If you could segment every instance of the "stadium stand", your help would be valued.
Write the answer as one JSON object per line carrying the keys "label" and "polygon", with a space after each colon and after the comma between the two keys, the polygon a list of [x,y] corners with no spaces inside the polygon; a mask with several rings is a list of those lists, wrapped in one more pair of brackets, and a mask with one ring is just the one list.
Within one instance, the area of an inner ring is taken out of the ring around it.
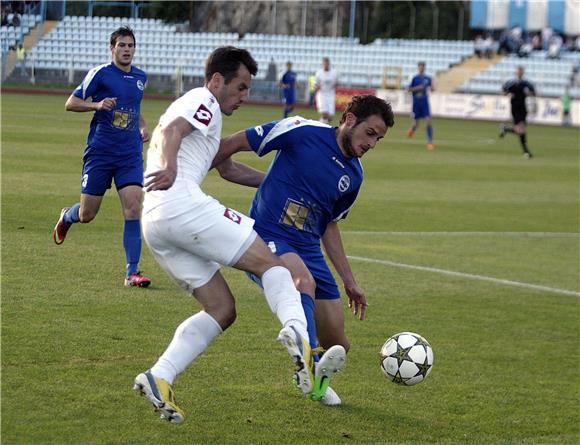
{"label": "stadium stand", "polygon": [[460,86],[459,91],[467,93],[490,94],[496,94],[501,91],[501,87],[504,82],[513,77],[517,66],[523,66],[526,71],[526,78],[530,79],[536,87],[538,96],[549,97],[559,97],[563,95],[566,87],[570,88],[571,96],[575,98],[580,98],[580,89],[573,84],[573,72],[574,66],[580,64],[580,53],[564,53],[562,58],[555,60],[546,59],[542,51],[529,58],[522,58],[512,55],[504,58],[498,63],[491,66]]}
{"label": "stadium stand", "polygon": [[29,52],[28,65],[37,69],[73,69],[77,71],[84,71],[107,60],[109,56],[108,37],[111,31],[122,24],[133,28],[136,34],[138,49],[134,63],[153,75],[174,75],[179,65],[184,76],[202,76],[205,59],[216,46],[229,44],[241,46],[251,51],[259,65],[258,79],[264,79],[269,61],[273,58],[278,67],[283,67],[288,60],[292,60],[300,82],[306,82],[308,76],[320,68],[323,55],[330,57],[333,67],[339,72],[342,84],[364,87],[381,87],[385,65],[401,67],[403,83],[415,72],[417,61],[422,60],[426,62],[430,73],[437,74],[473,54],[473,42],[432,40],[418,41],[397,39],[377,40],[372,44],[362,46],[358,40],[339,37],[320,37],[248,33],[241,38],[235,33],[189,33],[177,32],[177,26],[165,24],[157,19],[145,19],[110,17],[87,17],[65,16],[63,20]]}
{"label": "stadium stand", "polygon": [[9,50],[14,48],[18,43],[23,41],[25,36],[41,21],[41,15],[36,15],[22,14],[20,25],[16,27],[12,26],[1,26],[0,31],[1,44],[2,54],[5,55]]}

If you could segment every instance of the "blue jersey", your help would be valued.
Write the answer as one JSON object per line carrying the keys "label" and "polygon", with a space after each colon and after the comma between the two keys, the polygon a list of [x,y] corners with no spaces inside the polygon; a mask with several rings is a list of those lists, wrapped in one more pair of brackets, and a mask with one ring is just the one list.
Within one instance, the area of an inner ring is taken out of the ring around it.
{"label": "blue jersey", "polygon": [[281,82],[286,88],[283,88],[282,91],[284,98],[285,104],[294,104],[296,101],[295,96],[295,92],[296,80],[297,74],[293,71],[286,71],[282,77]]}
{"label": "blue jersey", "polygon": [[128,73],[120,69],[111,62],[94,68],[89,71],[82,82],[73,92],[74,96],[84,100],[90,97],[93,102],[99,102],[106,98],[116,98],[116,107],[109,111],[103,110],[94,112],[87,140],[87,147],[86,154],[126,155],[131,153],[142,152],[142,141],[139,128],[140,107],[147,78],[145,72],[135,67]]}
{"label": "blue jersey", "polygon": [[428,102],[428,87],[430,87],[432,83],[431,77],[426,75],[417,74],[413,77],[411,82],[409,86],[411,88],[416,87],[420,85],[424,85],[425,89],[418,91],[414,91],[412,94],[414,103],[419,102]]}
{"label": "blue jersey", "polygon": [[255,219],[255,229],[261,235],[288,240],[296,245],[303,246],[320,245],[320,239],[329,223],[344,218],[355,201],[363,180],[363,170],[359,158],[345,158],[336,141],[336,129],[325,124],[300,117],[291,117],[278,122],[274,121],[263,125],[247,129],[246,134],[251,147],[259,156],[263,156],[273,150],[278,150],[268,171],[253,200],[250,216]]}
{"label": "blue jersey", "polygon": [[286,89],[294,89],[295,87],[297,74],[293,71],[286,71],[282,77],[281,82],[283,84],[287,86],[288,88]]}

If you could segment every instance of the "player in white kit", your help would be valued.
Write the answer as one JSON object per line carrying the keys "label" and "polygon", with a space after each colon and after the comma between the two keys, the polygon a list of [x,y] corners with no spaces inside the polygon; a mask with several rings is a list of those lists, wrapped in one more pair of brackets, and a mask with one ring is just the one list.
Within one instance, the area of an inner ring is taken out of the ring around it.
{"label": "player in white kit", "polygon": [[[219,269],[222,264],[260,275],[264,283],[264,292],[269,305],[284,326],[277,339],[286,347],[296,365],[296,379],[303,392],[309,394],[312,390],[311,356],[305,318],[300,299],[289,272],[255,232],[251,218],[226,207],[200,189],[219,146],[222,127],[222,113],[229,116],[247,99],[252,77],[257,71],[257,64],[246,50],[230,47],[220,47],[211,54],[206,63],[205,86],[191,90],[171,104],[161,117],[152,137],[148,153],[142,218],[143,236],[153,255],[166,272],[188,293],[193,295],[204,309],[185,320],[177,329],[171,343],[152,368],[136,377],[134,389],[146,396],[163,418],[176,424],[184,421],[184,414],[176,404],[171,385],[176,377],[220,334],[234,322],[236,315],[234,298]],[[221,164],[218,170],[223,177],[243,185],[258,186],[264,174],[234,161]]]}
{"label": "player in white kit", "polygon": [[320,121],[324,123],[330,123],[335,113],[336,95],[336,88],[338,84],[338,76],[335,70],[330,68],[330,61],[328,57],[323,57],[323,68],[317,71],[315,75],[315,87],[317,102],[317,109],[321,116]]}

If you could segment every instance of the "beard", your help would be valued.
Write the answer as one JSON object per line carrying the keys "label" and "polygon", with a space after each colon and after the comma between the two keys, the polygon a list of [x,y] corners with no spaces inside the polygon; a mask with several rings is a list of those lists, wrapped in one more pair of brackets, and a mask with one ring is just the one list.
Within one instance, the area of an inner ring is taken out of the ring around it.
{"label": "beard", "polygon": [[342,137],[342,146],[348,158],[349,157],[356,157],[357,155],[353,147],[352,142],[352,134],[354,130],[354,127],[345,132]]}

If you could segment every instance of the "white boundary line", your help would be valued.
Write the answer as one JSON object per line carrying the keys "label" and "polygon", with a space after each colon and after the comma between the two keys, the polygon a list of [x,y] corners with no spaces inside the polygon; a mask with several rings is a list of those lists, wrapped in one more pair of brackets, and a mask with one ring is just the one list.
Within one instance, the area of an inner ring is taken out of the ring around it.
{"label": "white boundary line", "polygon": [[415,232],[379,231],[347,231],[340,231],[345,234],[360,235],[393,236],[422,236],[459,237],[463,236],[470,237],[551,237],[574,238],[580,237],[580,233],[572,232],[485,232],[481,231],[467,232]]}
{"label": "white boundary line", "polygon": [[407,269],[424,271],[438,273],[446,275],[470,279],[526,288],[564,295],[580,297],[580,292],[527,283],[478,275],[441,269],[430,267],[412,265],[385,260],[380,260],[363,257],[349,255],[348,258],[354,260]]}

